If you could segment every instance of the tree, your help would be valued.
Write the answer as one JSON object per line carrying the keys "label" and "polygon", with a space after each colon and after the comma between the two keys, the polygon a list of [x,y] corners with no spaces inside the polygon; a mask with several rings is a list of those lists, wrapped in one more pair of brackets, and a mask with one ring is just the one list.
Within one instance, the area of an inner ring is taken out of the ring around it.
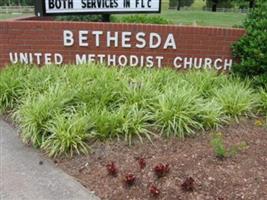
{"label": "tree", "polygon": [[[233,6],[233,0],[206,0],[206,4],[208,6],[206,7],[212,8],[212,11],[215,12],[216,12],[218,7],[225,8],[229,8]],[[205,1],[205,0],[202,0],[204,1]]]}
{"label": "tree", "polygon": [[256,0],[233,0],[240,5],[244,4],[248,4],[249,9],[250,8],[254,8],[256,5]]}
{"label": "tree", "polygon": [[186,6],[188,7],[192,5],[194,1],[195,0],[169,0],[169,7],[172,8],[177,8],[175,9],[180,10],[180,8]]}

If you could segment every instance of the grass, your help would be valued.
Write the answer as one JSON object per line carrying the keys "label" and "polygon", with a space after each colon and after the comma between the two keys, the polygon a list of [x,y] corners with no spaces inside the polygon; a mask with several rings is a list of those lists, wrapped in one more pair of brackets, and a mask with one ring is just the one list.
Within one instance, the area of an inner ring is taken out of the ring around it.
{"label": "grass", "polygon": [[0,20],[10,19],[20,17],[29,16],[29,14],[25,14],[15,13],[11,13],[9,14],[0,14]]}
{"label": "grass", "polygon": [[[163,1],[162,2],[162,10],[160,14],[152,14],[152,16],[161,17],[162,17],[170,22],[170,23],[182,25],[191,25],[208,26],[231,27],[236,26],[240,26],[244,20],[247,14],[228,12],[213,12],[203,11],[201,10],[202,8],[205,4],[202,0],[198,0],[194,2],[194,3],[189,10],[180,10],[182,11],[172,10],[168,9],[169,5],[167,0]],[[130,15],[113,15],[111,16],[115,16],[115,21],[124,21],[120,19],[124,17],[124,16],[128,16],[129,17]],[[163,21],[162,19],[159,21]]]}
{"label": "grass", "polygon": [[[163,21],[162,18],[169,21],[168,22],[172,24],[185,25],[211,26],[226,27],[230,27],[241,26],[246,16],[246,14],[239,13],[223,12],[215,12],[217,13],[212,12],[196,10],[184,10],[180,11],[174,10],[163,10],[161,14],[153,14],[152,16],[158,17],[162,17],[160,21],[160,22]],[[130,15],[114,15],[115,17],[115,22],[118,21],[123,21],[128,20],[129,16]]]}
{"label": "grass", "polygon": [[23,141],[43,150],[51,156],[72,155],[82,153],[87,153],[89,148],[88,141],[97,139],[102,140],[113,138],[123,139],[132,145],[133,138],[138,138],[142,142],[144,138],[153,141],[153,136],[157,134],[167,137],[185,137],[195,135],[204,130],[213,129],[244,116],[251,116],[260,110],[266,113],[266,92],[257,92],[251,88],[248,81],[243,82],[236,78],[225,75],[219,75],[213,71],[194,71],[187,73],[176,73],[170,69],[154,70],[131,68],[109,68],[99,65],[91,64],[89,65],[73,66],[69,65],[60,67],[52,66],[46,66],[41,68],[17,65],[8,67],[0,72],[0,110],[4,113],[11,113],[14,120],[20,128]]}

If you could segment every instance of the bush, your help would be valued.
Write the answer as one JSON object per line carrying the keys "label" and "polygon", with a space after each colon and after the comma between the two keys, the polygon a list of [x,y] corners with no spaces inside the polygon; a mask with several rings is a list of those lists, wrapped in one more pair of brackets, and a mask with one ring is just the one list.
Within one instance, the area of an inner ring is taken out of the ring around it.
{"label": "bush", "polygon": [[[256,111],[260,104],[262,111],[266,112],[266,91],[256,95],[249,84],[236,78],[218,74],[213,71],[193,71],[189,73],[176,73],[171,69],[151,70],[128,68],[109,68],[95,64],[77,66],[71,65],[58,67],[54,66],[48,66],[43,68],[18,66],[7,68],[0,72],[0,90],[1,108],[3,112],[12,111],[14,119],[18,124],[21,130],[21,135],[24,141],[32,144],[36,147],[41,148],[51,156],[71,155],[78,153],[86,153],[88,149],[87,141],[91,139],[98,139],[103,140],[111,138],[124,138],[130,145],[135,138],[152,140],[154,134],[160,132],[165,136],[171,136],[184,137],[193,135],[199,130],[216,128],[225,123],[232,118],[249,115]],[[261,98],[261,104],[258,103]]]}
{"label": "bush", "polygon": [[101,22],[102,20],[102,16],[100,15],[69,15],[67,16],[59,16],[55,18],[56,20],[61,21],[80,21],[95,22]]}
{"label": "bush", "polygon": [[170,24],[171,22],[164,18],[160,16],[156,16],[142,15],[129,15],[131,16],[127,16],[119,18],[113,18],[114,23],[115,22],[126,23],[133,23],[150,24]]}
{"label": "bush", "polygon": [[230,117],[234,117],[237,121],[240,116],[248,116],[252,114],[256,109],[258,105],[259,101],[258,97],[254,92],[252,89],[250,89],[248,84],[247,83],[236,80],[232,81],[230,81],[223,87],[219,89],[214,90],[215,100],[222,106],[225,113]]}
{"label": "bush", "polygon": [[167,89],[165,93],[159,96],[158,104],[155,105],[155,110],[154,110],[156,123],[159,127],[161,129],[161,133],[169,137],[173,135],[174,136],[184,137],[191,134],[194,134],[194,131],[202,128],[202,124],[197,121],[196,117],[198,113],[197,105],[196,105],[199,97],[199,93],[195,89],[187,87],[178,87],[174,85],[173,87]]}
{"label": "bush", "polygon": [[42,149],[49,153],[49,156],[55,157],[61,155],[73,156],[74,153],[80,154],[81,153],[87,153],[89,148],[86,142],[90,137],[90,132],[93,126],[88,117],[80,114],[79,113],[71,115],[72,114],[66,114],[55,113],[51,119],[46,123],[46,132],[50,133],[49,137],[44,140],[41,146]]}
{"label": "bush", "polygon": [[263,3],[263,1],[259,1],[259,2],[255,9],[252,9],[247,18],[244,24],[246,31],[246,35],[241,38],[238,42],[233,45],[233,55],[239,62],[233,66],[233,72],[238,74],[242,76],[247,76],[251,77],[261,75],[267,75],[267,16],[267,3]]}
{"label": "bush", "polygon": [[1,90],[0,97],[0,114],[5,111],[14,109],[22,95],[23,95],[25,79],[25,75],[27,74],[28,68],[20,68],[17,66],[10,66],[4,71],[0,71],[0,92]]}

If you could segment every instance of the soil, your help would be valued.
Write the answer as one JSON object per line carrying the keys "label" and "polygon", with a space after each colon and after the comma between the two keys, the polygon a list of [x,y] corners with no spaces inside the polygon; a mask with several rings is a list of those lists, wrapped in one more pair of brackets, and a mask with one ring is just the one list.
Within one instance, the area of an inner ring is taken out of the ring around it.
{"label": "soil", "polygon": [[[127,200],[125,199],[137,200],[155,199],[166,200],[267,200],[267,129],[257,120],[249,120],[243,120],[238,124],[233,124],[219,130],[223,135],[225,146],[229,149],[234,146],[242,147],[226,158],[222,159],[217,158],[214,153],[210,143],[212,137],[210,133],[202,134],[192,138],[187,138],[183,140],[175,138],[170,139],[166,139],[159,137],[154,139],[152,144],[147,141],[142,144],[136,141],[134,145],[130,146],[121,141],[96,142],[92,145],[93,153],[86,156],[76,156],[71,159],[64,159],[56,160],[57,165],[69,174],[75,177],[79,182],[90,190],[95,192],[97,196],[104,200]],[[163,177],[157,178],[153,170],[158,163],[170,164],[170,171]],[[194,178],[194,190],[190,192],[182,189],[181,184],[189,177]],[[118,174],[116,178],[108,174],[106,165],[112,161],[114,161],[118,169]],[[133,173],[136,177],[135,183],[128,188],[123,181],[124,177],[126,173]],[[155,185],[160,191],[159,197],[153,197],[150,193],[149,189],[151,185]],[[141,157],[145,158],[146,163],[146,167],[141,171],[137,159]]]}

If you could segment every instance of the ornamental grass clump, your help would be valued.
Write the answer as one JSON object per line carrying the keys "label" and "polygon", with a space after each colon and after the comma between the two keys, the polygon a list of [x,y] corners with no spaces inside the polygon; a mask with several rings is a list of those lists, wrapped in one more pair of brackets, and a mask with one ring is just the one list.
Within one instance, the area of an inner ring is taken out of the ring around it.
{"label": "ornamental grass clump", "polygon": [[46,124],[46,132],[51,133],[42,144],[41,149],[45,150],[50,155],[48,156],[54,157],[63,155],[68,156],[73,156],[75,152],[77,154],[83,153],[86,154],[89,148],[87,142],[90,137],[91,130],[93,129],[93,125],[90,120],[88,116],[78,113],[72,115],[68,114],[55,113],[52,118]]}
{"label": "ornamental grass clump", "polygon": [[[50,133],[45,130],[46,123],[53,118],[54,113],[58,111],[69,110],[68,108],[71,104],[72,99],[75,92],[62,87],[56,82],[54,86],[50,86],[49,90],[44,93],[34,94],[37,92],[33,92],[33,95],[28,94],[21,102],[17,109],[13,115],[13,119],[20,125],[21,131],[21,135],[24,142],[28,142],[32,143],[35,147],[40,147],[50,134]],[[24,93],[26,94],[30,92]]]}
{"label": "ornamental grass clump", "polygon": [[204,129],[210,129],[214,128],[216,129],[223,124],[227,123],[228,120],[223,108],[213,97],[212,99],[208,99],[204,100],[205,99],[200,100],[197,105],[198,107],[199,112],[198,115],[198,119],[201,123]]}
{"label": "ornamental grass clump", "polygon": [[199,71],[194,70],[184,74],[184,78],[188,83],[192,85],[192,87],[196,88],[201,95],[206,98],[210,97],[213,89],[222,87],[227,81],[227,76],[223,74],[219,74],[217,71],[213,70],[197,70]]}
{"label": "ornamental grass clump", "polygon": [[11,112],[14,119],[21,129],[21,135],[24,141],[32,144],[36,147],[41,148],[51,156],[72,155],[79,153],[84,153],[88,151],[87,140],[104,140],[112,138],[124,139],[131,145],[136,137],[141,142],[145,139],[152,141],[154,135],[160,133],[164,136],[184,137],[193,135],[204,130],[216,128],[226,123],[233,118],[237,119],[241,116],[247,116],[260,111],[266,113],[267,107],[266,92],[255,93],[254,89],[247,83],[229,75],[218,74],[217,72],[203,70],[186,73],[177,73],[173,70],[169,69],[154,70],[139,68],[110,68],[97,64],[89,64],[80,66],[68,65],[59,67],[53,66],[45,66],[41,68],[31,66],[26,67],[21,65],[10,66],[0,72],[0,110],[5,113]]}
{"label": "ornamental grass clump", "polygon": [[127,106],[122,106],[118,109],[111,111],[106,110],[108,109],[102,109],[104,110],[99,109],[90,113],[90,115],[94,124],[96,132],[96,137],[104,139],[117,137],[115,138],[119,138],[117,139],[124,138],[131,146],[133,137],[138,137],[141,142],[143,141],[143,136],[151,141],[151,136],[152,132],[150,131],[151,127],[150,120],[151,122],[151,115],[145,110],[139,109],[137,105]]}
{"label": "ornamental grass clump", "polygon": [[202,124],[197,120],[197,116],[199,112],[198,108],[197,103],[200,97],[198,91],[191,87],[179,87],[179,85],[175,85],[169,88],[165,93],[159,96],[158,103],[154,107],[154,117],[156,121],[156,124],[160,130],[162,135],[164,135],[168,137],[173,136],[183,137],[194,134],[196,129],[197,130],[202,128]]}
{"label": "ornamental grass clump", "polygon": [[242,116],[249,116],[253,114],[253,113],[259,105],[259,100],[258,95],[254,93],[253,89],[251,89],[247,83],[239,81],[240,80],[229,80],[229,82],[221,88],[215,90],[214,92],[215,100],[222,106],[224,111],[229,117],[235,118],[238,122],[238,118]]}
{"label": "ornamental grass clump", "polygon": [[24,90],[25,86],[25,81],[26,81],[25,77],[27,74],[29,69],[27,68],[20,68],[19,66],[15,65],[16,66],[11,66],[6,69],[2,71],[0,71],[0,113],[4,112],[8,110],[13,110],[17,104],[20,100],[20,99],[23,95]]}

